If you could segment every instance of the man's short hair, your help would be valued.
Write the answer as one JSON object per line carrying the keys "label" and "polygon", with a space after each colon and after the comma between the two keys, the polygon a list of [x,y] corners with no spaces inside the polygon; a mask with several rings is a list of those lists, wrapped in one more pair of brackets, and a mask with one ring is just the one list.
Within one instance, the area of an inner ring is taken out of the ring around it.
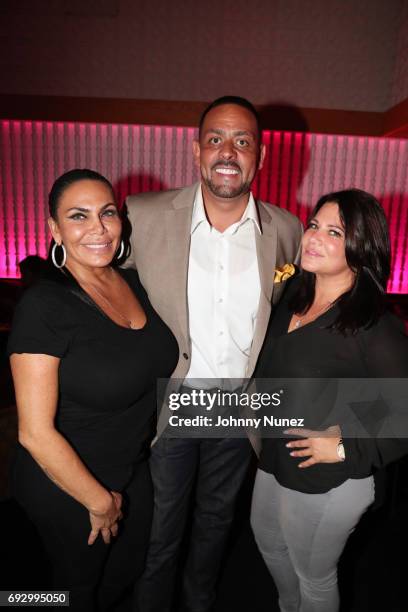
{"label": "man's short hair", "polygon": [[208,113],[214,108],[224,105],[236,105],[244,108],[250,112],[254,117],[256,121],[258,133],[259,140],[261,140],[261,131],[260,118],[258,113],[256,109],[251,102],[246,99],[242,97],[236,96],[225,96],[218,98],[209,104],[203,112],[200,118],[199,125],[199,136],[201,133],[204,121]]}

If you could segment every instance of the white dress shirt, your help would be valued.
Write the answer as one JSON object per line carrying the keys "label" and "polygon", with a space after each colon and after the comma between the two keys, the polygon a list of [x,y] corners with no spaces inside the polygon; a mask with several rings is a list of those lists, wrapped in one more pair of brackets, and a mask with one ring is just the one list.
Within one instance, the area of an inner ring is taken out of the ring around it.
{"label": "white dress shirt", "polygon": [[[256,248],[255,232],[261,233],[254,197],[250,194],[247,207],[240,220],[229,227],[222,233],[210,225],[207,219],[200,185],[196,193],[192,217],[188,277],[188,300],[189,328],[192,346],[191,355],[191,364],[184,384],[203,387],[202,381],[194,383],[194,379],[214,379],[244,378],[252,343],[256,321],[260,294],[260,282]],[[219,381],[212,381],[212,386],[224,386]]]}

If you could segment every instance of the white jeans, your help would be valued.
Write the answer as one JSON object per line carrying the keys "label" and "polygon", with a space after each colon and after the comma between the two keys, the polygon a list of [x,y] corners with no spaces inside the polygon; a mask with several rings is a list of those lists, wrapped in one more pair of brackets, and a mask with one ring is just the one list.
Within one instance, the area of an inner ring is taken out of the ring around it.
{"label": "white jeans", "polygon": [[258,469],[252,498],[251,523],[257,544],[279,592],[279,604],[281,612],[337,612],[339,608],[339,599],[337,583],[337,564],[346,542],[362,515],[374,500],[374,481],[372,476],[362,479],[349,479],[341,485],[323,494],[307,494],[282,487],[273,475]]}

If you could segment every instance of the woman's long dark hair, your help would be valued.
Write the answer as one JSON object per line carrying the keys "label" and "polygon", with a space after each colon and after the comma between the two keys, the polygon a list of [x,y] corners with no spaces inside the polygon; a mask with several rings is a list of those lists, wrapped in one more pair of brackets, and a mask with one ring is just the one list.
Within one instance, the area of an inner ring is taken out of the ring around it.
{"label": "woman's long dark hair", "polygon": [[[344,334],[357,332],[359,328],[367,328],[375,324],[385,309],[386,286],[390,273],[390,264],[391,260],[389,232],[384,210],[373,195],[358,189],[351,189],[327,194],[320,198],[311,214],[312,219],[326,203],[333,202],[338,204],[340,218],[345,230],[345,253],[347,264],[355,274],[355,281],[351,289],[340,296],[336,302],[339,308],[339,313],[331,328]],[[290,308],[299,313],[305,313],[313,303],[315,292],[315,274],[303,270],[298,291],[291,301]]]}

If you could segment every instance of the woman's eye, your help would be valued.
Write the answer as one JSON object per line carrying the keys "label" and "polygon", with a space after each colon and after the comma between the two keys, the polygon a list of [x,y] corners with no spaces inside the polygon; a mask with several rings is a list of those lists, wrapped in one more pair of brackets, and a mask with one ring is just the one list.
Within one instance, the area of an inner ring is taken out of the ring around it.
{"label": "woman's eye", "polygon": [[104,211],[103,216],[105,216],[112,217],[117,215],[117,210],[112,208]]}
{"label": "woman's eye", "polygon": [[337,237],[342,237],[342,236],[341,232],[340,232],[336,230],[333,229],[329,231],[329,235]]}
{"label": "woman's eye", "polygon": [[309,222],[307,226],[307,229],[315,229],[317,228],[317,224],[314,222]]}
{"label": "woman's eye", "polygon": [[77,220],[81,220],[86,218],[84,214],[82,213],[75,213],[69,217],[71,218],[69,219]]}

